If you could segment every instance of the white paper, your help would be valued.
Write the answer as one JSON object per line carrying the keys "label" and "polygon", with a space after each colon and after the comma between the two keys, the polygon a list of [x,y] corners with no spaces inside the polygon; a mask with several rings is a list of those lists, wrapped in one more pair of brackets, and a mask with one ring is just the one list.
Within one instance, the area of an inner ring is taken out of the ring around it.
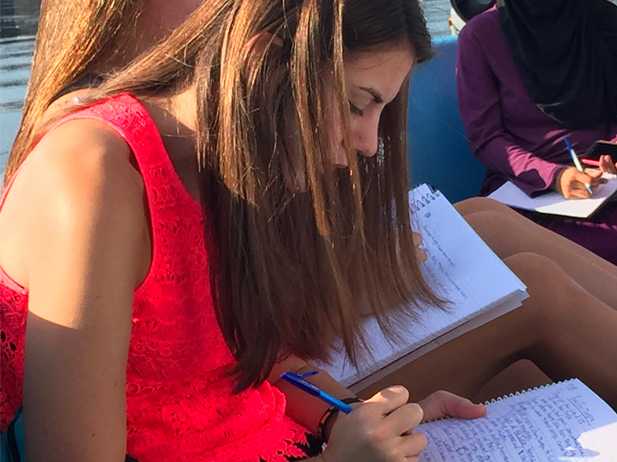
{"label": "white paper", "polygon": [[413,211],[412,226],[423,235],[422,247],[426,249],[428,260],[421,266],[428,285],[442,298],[450,301],[445,311],[430,307],[421,308],[419,320],[415,322],[407,318],[400,327],[401,337],[400,342],[392,343],[385,338],[374,318],[368,318],[364,325],[371,347],[371,357],[367,357],[361,364],[359,370],[354,368],[344,354],[338,354],[330,365],[318,365],[342,383],[356,391],[366,386],[399,367],[445,342],[520,305],[522,300],[527,297],[524,285],[482,240],[453,207],[439,192],[433,194],[425,184],[410,192],[410,205]]}
{"label": "white paper", "polygon": [[617,415],[604,401],[577,379],[573,379],[519,394],[488,404],[488,412],[486,417],[469,421],[452,419],[421,424],[416,431],[426,434],[429,444],[420,458],[421,462],[578,462],[586,461],[599,462],[617,462]]}
{"label": "white paper", "polygon": [[577,218],[588,218],[612,196],[617,192],[617,179],[611,179],[606,183],[598,186],[594,191],[592,196],[587,199],[566,199],[560,194],[554,191],[532,198],[511,182],[509,181],[488,196],[489,197],[511,207],[548,214]]}

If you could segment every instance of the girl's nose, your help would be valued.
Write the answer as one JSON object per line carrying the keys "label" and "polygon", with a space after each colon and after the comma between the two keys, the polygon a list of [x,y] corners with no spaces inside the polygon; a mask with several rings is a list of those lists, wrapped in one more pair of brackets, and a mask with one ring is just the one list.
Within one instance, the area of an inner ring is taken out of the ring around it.
{"label": "girl's nose", "polygon": [[379,117],[374,117],[361,122],[357,122],[353,128],[353,134],[354,138],[353,141],[355,150],[361,155],[367,157],[371,157],[375,155],[378,149],[379,144],[378,127]]}

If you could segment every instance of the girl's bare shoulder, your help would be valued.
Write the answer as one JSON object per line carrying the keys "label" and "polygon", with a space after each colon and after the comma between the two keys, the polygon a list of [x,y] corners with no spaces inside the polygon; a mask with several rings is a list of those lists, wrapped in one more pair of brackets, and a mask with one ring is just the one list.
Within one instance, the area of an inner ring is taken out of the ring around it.
{"label": "girl's bare shoulder", "polygon": [[[4,206],[0,214],[0,266],[6,270],[13,266],[17,274],[24,271],[24,255],[33,253],[34,249],[52,244],[54,239],[90,240],[88,245],[102,251],[119,245],[124,248],[138,247],[147,226],[142,178],[134,165],[130,148],[113,130],[102,122],[89,119],[73,119],[62,124],[43,137],[23,163],[6,198]],[[103,229],[105,233],[93,232]]]}
{"label": "girl's bare shoulder", "polygon": [[142,206],[141,201],[143,194],[143,181],[133,162],[131,150],[124,140],[110,127],[100,121],[89,119],[74,119],[63,123],[44,136],[26,159],[15,180],[7,200],[7,206],[12,196],[24,206],[42,204],[53,207],[54,202],[73,201],[75,206],[84,201],[88,202],[91,206],[109,201],[115,201],[124,204],[123,208],[138,204]]}

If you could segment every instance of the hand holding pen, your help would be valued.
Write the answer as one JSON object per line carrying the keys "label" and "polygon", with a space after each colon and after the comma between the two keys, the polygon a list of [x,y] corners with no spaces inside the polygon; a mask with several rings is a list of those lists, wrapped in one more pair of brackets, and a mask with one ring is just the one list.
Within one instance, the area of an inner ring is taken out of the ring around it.
{"label": "hand holding pen", "polygon": [[427,442],[425,435],[413,432],[424,416],[422,409],[418,404],[408,404],[409,392],[403,387],[398,386],[386,388],[354,409],[304,379],[317,373],[298,374],[288,371],[280,377],[295,386],[339,409],[339,414],[331,433],[325,450],[321,456],[312,460],[323,462],[392,462],[419,456],[426,446]]}
{"label": "hand holding pen", "polygon": [[582,166],[580,161],[567,137],[564,140],[566,147],[574,165],[574,167],[563,170],[555,181],[555,189],[568,199],[580,199],[589,198],[593,193],[593,188],[607,181],[601,178],[602,171],[585,171]]}
{"label": "hand holding pen", "polygon": [[[578,157],[573,148],[567,136],[564,140],[568,151],[578,172],[585,173],[583,168]],[[591,196],[593,192],[591,186],[589,182],[584,182],[585,187]]]}

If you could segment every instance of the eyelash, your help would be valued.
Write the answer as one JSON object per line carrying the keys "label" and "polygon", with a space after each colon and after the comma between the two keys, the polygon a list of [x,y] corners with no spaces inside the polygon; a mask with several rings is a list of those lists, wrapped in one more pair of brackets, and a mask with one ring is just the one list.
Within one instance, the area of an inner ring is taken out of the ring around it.
{"label": "eyelash", "polygon": [[355,105],[350,101],[349,100],[349,105],[351,113],[356,115],[361,116],[363,115],[363,110],[362,110]]}

